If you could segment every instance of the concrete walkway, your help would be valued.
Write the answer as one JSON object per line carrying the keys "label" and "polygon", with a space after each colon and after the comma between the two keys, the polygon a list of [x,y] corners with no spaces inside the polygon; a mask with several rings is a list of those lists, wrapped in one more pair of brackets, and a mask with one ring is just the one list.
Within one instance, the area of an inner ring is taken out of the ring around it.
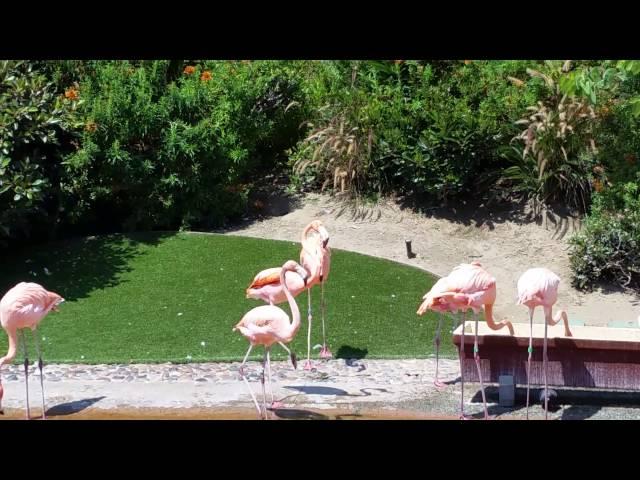
{"label": "concrete walkway", "polygon": [[[45,370],[45,387],[48,415],[52,418],[112,418],[99,414],[129,412],[123,418],[144,418],[144,411],[163,410],[162,418],[186,418],[186,412],[198,410],[198,414],[187,418],[256,418],[257,414],[245,385],[238,375],[239,362],[234,363],[101,365],[46,365]],[[315,363],[315,371],[294,370],[287,362],[274,362],[272,367],[275,398],[285,404],[276,416],[287,419],[287,413],[302,412],[301,418],[330,418],[326,412],[336,410],[370,418],[397,418],[400,411],[404,418],[428,418],[458,418],[460,397],[459,365],[456,360],[440,360],[440,380],[450,383],[443,391],[434,388],[435,359],[371,360],[321,360]],[[615,398],[589,392],[581,397],[574,395],[568,403],[559,407],[549,415],[553,419],[640,419],[640,399],[634,394]],[[3,404],[6,414],[0,418],[23,418],[25,405],[24,375],[20,366],[13,365],[4,369],[2,376],[5,392]],[[508,410],[498,406],[496,387],[487,387],[490,414],[499,418],[525,418],[522,404]],[[482,409],[478,384],[465,383],[465,412],[481,417]],[[36,369],[30,375],[30,401],[33,417],[41,414],[40,379]],[[261,402],[260,363],[248,362],[246,369],[248,378],[257,398]],[[535,389],[532,394],[531,418],[543,418],[543,411],[537,402],[537,393]]]}

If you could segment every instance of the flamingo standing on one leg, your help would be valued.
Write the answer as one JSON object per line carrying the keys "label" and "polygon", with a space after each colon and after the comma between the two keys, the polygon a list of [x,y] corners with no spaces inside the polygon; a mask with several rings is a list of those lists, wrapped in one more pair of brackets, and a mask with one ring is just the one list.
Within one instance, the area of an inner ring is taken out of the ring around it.
{"label": "flamingo standing on one leg", "polygon": [[[310,358],[311,344],[311,328],[312,322],[311,299],[311,290],[314,285],[321,284],[321,307],[322,323],[323,343],[320,353],[321,358],[328,359],[333,357],[326,343],[325,324],[325,316],[326,306],[324,298],[324,286],[328,278],[330,267],[331,251],[328,245],[330,235],[320,220],[315,220],[305,227],[302,234],[302,250],[300,256],[300,262],[305,269],[309,272],[310,277],[307,288],[308,296],[308,327],[307,342],[308,346],[307,359],[304,368],[306,370],[311,370],[312,366]],[[308,236],[313,231],[315,235]]]}
{"label": "flamingo standing on one leg", "polygon": [[527,398],[526,402],[527,420],[529,416],[529,405],[530,373],[532,353],[533,319],[534,310],[538,305],[543,307],[545,318],[543,353],[543,372],[545,388],[545,419],[548,419],[548,405],[547,362],[547,331],[548,325],[556,325],[562,319],[564,323],[566,336],[572,337],[566,312],[562,310],[558,311],[554,319],[552,315],[552,309],[557,300],[558,290],[560,279],[556,274],[545,268],[533,268],[528,270],[519,278],[517,286],[518,290],[518,304],[526,305],[529,309],[530,333],[527,368]]}
{"label": "flamingo standing on one leg", "polygon": [[256,345],[263,345],[265,349],[261,382],[263,393],[264,418],[266,418],[265,365],[267,370],[272,401],[272,408],[277,408],[273,398],[273,391],[271,381],[270,350],[273,344],[278,343],[289,353],[294,369],[297,365],[296,357],[285,345],[293,340],[300,326],[300,312],[294,298],[288,289],[285,277],[286,272],[296,272],[306,282],[308,274],[296,261],[288,260],[280,270],[280,281],[283,286],[284,294],[289,304],[293,319],[291,323],[287,314],[279,307],[272,305],[259,306],[249,311],[232,330],[239,330],[242,335],[249,340],[250,344],[249,348],[240,367],[240,375],[248,387],[255,405],[262,418],[263,414],[244,374],[244,366],[252,349]]}
{"label": "flamingo standing on one leg", "polygon": [[[20,329],[25,357],[24,362],[26,394],[27,419],[30,419],[28,379],[28,357],[26,341],[23,329],[27,328],[31,329],[38,356],[38,369],[39,367],[42,393],[42,418],[46,419],[45,401],[43,381],[43,364],[39,341],[36,329],[43,318],[52,310],[57,311],[57,306],[65,300],[56,293],[48,291],[40,284],[21,282],[8,291],[0,301],[0,323],[8,335],[9,345],[8,353],[0,359],[0,369],[4,364],[9,363],[15,358],[18,341],[16,332]],[[3,391],[0,377],[0,411]]]}
{"label": "flamingo standing on one leg", "polygon": [[[464,331],[466,310],[472,309],[475,317],[474,357],[478,371],[482,394],[485,419],[489,418],[488,414],[479,358],[478,343],[478,311],[484,305],[485,320],[490,329],[497,330],[507,327],[513,336],[514,331],[511,322],[507,321],[495,322],[492,312],[496,297],[496,282],[494,277],[484,270],[479,262],[473,262],[469,264],[462,264],[454,268],[452,272],[446,277],[439,279],[429,292],[424,296],[424,300],[417,312],[418,316],[430,309],[441,313],[463,311],[462,341],[460,349],[461,367],[461,418],[466,418],[464,412],[464,378],[462,364],[464,360]],[[438,360],[439,339],[441,318],[435,340],[437,352],[436,356]],[[438,387],[444,386],[437,378],[437,364],[434,384]]]}

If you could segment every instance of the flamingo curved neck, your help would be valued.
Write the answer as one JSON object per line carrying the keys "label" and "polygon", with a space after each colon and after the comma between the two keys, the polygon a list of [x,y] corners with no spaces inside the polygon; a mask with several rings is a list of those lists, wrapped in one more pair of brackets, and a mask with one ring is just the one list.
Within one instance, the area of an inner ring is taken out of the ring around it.
{"label": "flamingo curved neck", "polygon": [[493,316],[493,304],[484,304],[484,314],[487,325],[490,329],[495,330],[503,329],[506,325],[508,328],[512,335],[513,333],[513,328],[510,321],[504,321],[496,322]]}
{"label": "flamingo curved neck", "polygon": [[283,268],[280,275],[280,279],[283,290],[289,304],[292,314],[292,322],[290,325],[290,335],[293,336],[297,331],[300,325],[301,318],[300,317],[300,312],[296,302],[288,288],[285,280],[286,270]]}

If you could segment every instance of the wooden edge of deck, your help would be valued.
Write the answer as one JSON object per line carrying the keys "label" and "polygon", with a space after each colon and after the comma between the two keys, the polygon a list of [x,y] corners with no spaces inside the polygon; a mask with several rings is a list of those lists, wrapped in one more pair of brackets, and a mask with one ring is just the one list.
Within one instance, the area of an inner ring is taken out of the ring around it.
{"label": "wooden edge of deck", "polygon": [[[557,325],[548,327],[548,348],[619,350],[640,350],[640,328],[618,328],[587,326],[570,326],[572,337],[565,336],[564,326],[562,322]],[[513,323],[514,335],[510,335],[508,329],[494,330],[490,329],[485,322],[478,321],[478,344],[510,345],[527,348],[529,341],[530,329],[529,324],[521,323]],[[544,337],[544,324],[533,324],[533,345],[537,347],[542,346]],[[466,320],[465,339],[465,345],[474,344],[475,322]],[[460,345],[462,337],[462,324],[453,331],[453,341],[455,345]]]}

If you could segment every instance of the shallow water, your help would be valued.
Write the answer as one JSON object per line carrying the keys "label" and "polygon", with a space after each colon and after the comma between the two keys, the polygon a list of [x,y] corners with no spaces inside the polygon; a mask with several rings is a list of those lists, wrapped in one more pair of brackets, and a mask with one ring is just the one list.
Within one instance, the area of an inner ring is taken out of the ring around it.
{"label": "shallow water", "polygon": [[[48,415],[47,420],[259,420],[257,412],[251,409],[232,408],[218,409],[190,408],[179,409],[173,408],[129,408],[107,409],[90,408],[81,411],[62,414]],[[333,409],[329,410],[315,410],[292,408],[283,408],[269,412],[270,418],[278,420],[456,420],[457,416],[430,415],[426,413],[410,411],[396,411],[369,409],[362,409],[358,411]],[[25,420],[25,410],[13,409],[7,409],[4,415],[0,415],[0,420]],[[40,411],[32,411],[32,419],[40,419]]]}

